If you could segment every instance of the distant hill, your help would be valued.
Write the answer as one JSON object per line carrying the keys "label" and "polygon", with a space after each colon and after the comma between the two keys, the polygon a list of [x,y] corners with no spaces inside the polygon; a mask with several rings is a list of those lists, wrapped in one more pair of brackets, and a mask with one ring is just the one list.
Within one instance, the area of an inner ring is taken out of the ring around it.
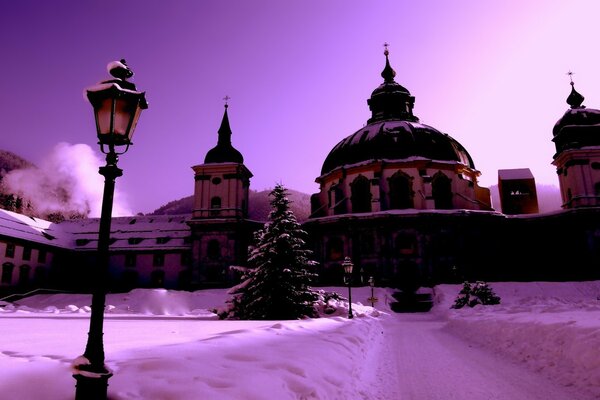
{"label": "distant hill", "polygon": [[3,150],[0,150],[0,182],[5,174],[15,169],[19,169],[26,168],[34,166],[31,162],[11,152]]}
{"label": "distant hill", "polygon": [[[269,196],[270,190],[256,191],[250,190],[249,197],[249,218],[253,220],[262,221],[267,221],[270,210],[270,200]],[[292,202],[290,206],[299,222],[305,221],[310,216],[310,195],[288,188],[289,198]],[[189,196],[180,199],[172,201],[158,208],[150,214],[159,215],[184,214],[191,214],[193,206],[193,196]]]}
{"label": "distant hill", "polygon": [[21,213],[32,216],[37,216],[31,207],[28,201],[10,192],[2,182],[3,179],[6,174],[14,170],[34,167],[34,164],[23,158],[11,152],[3,150],[0,150],[0,208]]}

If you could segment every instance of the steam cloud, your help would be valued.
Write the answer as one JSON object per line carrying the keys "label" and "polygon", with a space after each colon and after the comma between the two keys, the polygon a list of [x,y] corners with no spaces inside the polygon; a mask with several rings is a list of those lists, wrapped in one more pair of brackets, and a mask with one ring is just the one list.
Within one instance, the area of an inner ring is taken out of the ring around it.
{"label": "steam cloud", "polygon": [[[39,167],[35,167],[10,171],[2,181],[11,192],[29,201],[38,212],[45,213],[81,214],[91,217],[100,217],[104,183],[104,178],[97,173],[102,161],[87,144],[71,144],[62,142],[56,145],[48,157],[43,160]],[[114,198],[113,211],[113,216],[133,215],[126,202],[123,195],[116,189]]]}

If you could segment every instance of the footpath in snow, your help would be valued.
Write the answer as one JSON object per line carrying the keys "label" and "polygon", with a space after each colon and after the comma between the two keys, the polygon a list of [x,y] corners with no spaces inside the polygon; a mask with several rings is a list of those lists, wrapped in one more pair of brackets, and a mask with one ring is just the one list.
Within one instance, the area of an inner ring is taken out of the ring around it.
{"label": "footpath in snow", "polygon": [[[499,399],[515,400],[600,398],[600,300],[600,282],[577,283],[498,283],[491,286],[503,299],[499,306],[454,310],[448,309],[461,286],[455,284],[435,287],[436,303],[432,312],[423,314],[396,314],[389,311],[390,289],[376,288],[377,310],[355,303],[356,318],[347,320],[345,303],[337,303],[338,312],[328,318],[294,321],[218,321],[210,310],[221,305],[227,296],[223,291],[215,290],[190,293],[161,290],[138,290],[125,294],[109,295],[105,328],[105,346],[108,364],[116,373],[110,380],[109,393],[112,399],[302,399],[344,400]],[[0,329],[4,339],[0,349],[0,397],[19,399],[71,399],[74,393],[74,381],[70,372],[70,362],[84,350],[88,326],[89,297],[70,295],[41,295],[0,307]],[[352,298],[366,305],[370,288],[355,288]],[[347,294],[346,288],[335,288],[342,295]]]}

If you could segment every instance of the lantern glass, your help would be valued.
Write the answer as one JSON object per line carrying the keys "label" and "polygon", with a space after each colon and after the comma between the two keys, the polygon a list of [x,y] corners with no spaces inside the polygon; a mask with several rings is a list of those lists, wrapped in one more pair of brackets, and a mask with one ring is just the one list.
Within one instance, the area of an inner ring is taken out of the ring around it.
{"label": "lantern glass", "polygon": [[143,93],[126,90],[121,89],[117,84],[112,86],[98,90],[88,90],[88,98],[94,107],[96,120],[98,140],[100,144],[120,146],[121,145],[129,145],[142,110],[147,107]]}
{"label": "lantern glass", "polygon": [[352,262],[348,259],[346,259],[343,264],[343,268],[344,268],[346,274],[351,274],[354,266]]}

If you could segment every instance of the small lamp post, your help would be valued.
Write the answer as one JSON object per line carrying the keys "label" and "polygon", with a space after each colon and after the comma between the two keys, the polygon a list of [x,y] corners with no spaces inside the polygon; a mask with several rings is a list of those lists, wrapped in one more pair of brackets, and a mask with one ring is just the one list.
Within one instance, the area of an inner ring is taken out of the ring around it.
{"label": "small lamp post", "polygon": [[103,325],[106,291],[106,285],[109,263],[109,244],[115,181],[117,177],[122,176],[122,170],[117,167],[118,155],[125,153],[132,143],[131,139],[142,110],[148,107],[145,97],[145,92],[137,92],[134,84],[126,80],[134,75],[124,60],[109,63],[107,68],[113,79],[104,81],[95,86],[86,89],[86,95],[93,107],[95,116],[98,141],[102,153],[106,154],[106,165],[99,168],[99,172],[105,179],[99,231],[97,263],[94,272],[90,325],[85,353],[73,362],[74,372],[73,376],[76,380],[76,400],[107,399],[108,380],[113,374],[104,364]]}
{"label": "small lamp post", "polygon": [[373,276],[370,276],[370,277],[368,281],[369,284],[371,289],[371,295],[369,299],[368,299],[371,304],[371,305],[373,308],[375,303],[378,299],[374,297],[374,291],[375,281]]}
{"label": "small lamp post", "polygon": [[348,312],[348,319],[353,319],[352,306],[351,290],[352,280],[352,276],[354,265],[349,257],[345,257],[345,258],[342,264],[345,274],[345,280],[348,286],[349,309]]}

